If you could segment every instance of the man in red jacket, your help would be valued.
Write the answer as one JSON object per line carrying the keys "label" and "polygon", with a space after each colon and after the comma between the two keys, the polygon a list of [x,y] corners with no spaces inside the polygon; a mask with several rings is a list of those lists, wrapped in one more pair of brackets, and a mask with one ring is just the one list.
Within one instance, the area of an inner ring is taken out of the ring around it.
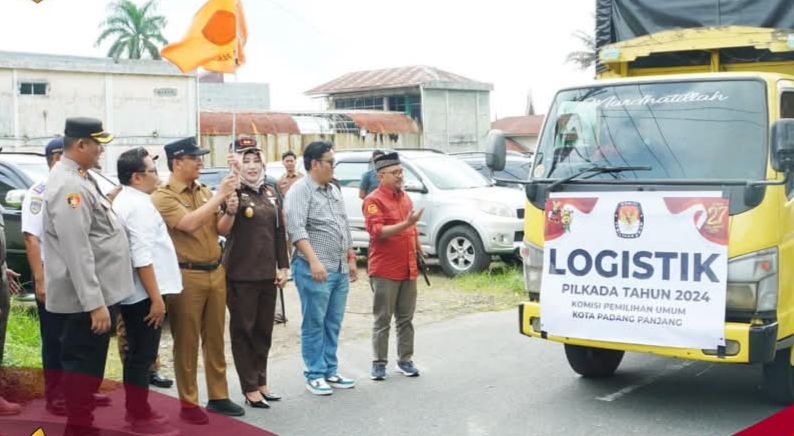
{"label": "man in red jacket", "polygon": [[408,377],[418,376],[419,372],[412,360],[414,348],[414,328],[412,322],[416,305],[417,293],[416,281],[418,273],[416,255],[421,252],[416,225],[424,210],[414,211],[412,201],[403,190],[403,170],[397,153],[389,153],[375,158],[374,164],[380,186],[365,197],[362,207],[370,240],[368,263],[368,272],[373,293],[373,362],[370,379],[384,381],[391,320],[394,316],[397,332],[398,370]]}

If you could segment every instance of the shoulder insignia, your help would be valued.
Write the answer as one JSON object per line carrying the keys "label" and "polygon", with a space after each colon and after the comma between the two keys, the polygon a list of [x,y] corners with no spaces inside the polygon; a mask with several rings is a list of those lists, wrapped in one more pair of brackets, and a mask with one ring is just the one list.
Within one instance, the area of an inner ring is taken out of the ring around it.
{"label": "shoulder insignia", "polygon": [[44,193],[46,187],[45,183],[40,183],[36,185],[35,185],[32,190],[37,193],[40,194]]}
{"label": "shoulder insignia", "polygon": [[79,207],[81,203],[81,197],[79,193],[71,193],[66,195],[67,204],[73,209],[75,209]]}
{"label": "shoulder insignia", "polygon": [[375,214],[379,213],[379,209],[377,205],[373,203],[370,203],[367,207],[367,212],[372,215]]}
{"label": "shoulder insignia", "polygon": [[32,214],[36,215],[41,211],[42,205],[42,200],[40,199],[32,199],[30,205],[29,209]]}

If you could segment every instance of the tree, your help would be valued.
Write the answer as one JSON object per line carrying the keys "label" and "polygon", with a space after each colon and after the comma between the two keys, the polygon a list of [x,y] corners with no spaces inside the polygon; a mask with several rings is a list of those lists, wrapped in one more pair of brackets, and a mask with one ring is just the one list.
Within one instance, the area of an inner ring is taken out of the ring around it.
{"label": "tree", "polygon": [[156,14],[156,0],[148,0],[141,8],[130,0],[119,0],[109,6],[110,16],[100,24],[100,29],[103,29],[95,44],[97,47],[108,38],[112,37],[114,40],[106,55],[117,60],[125,55],[128,59],[141,59],[146,52],[153,59],[161,59],[159,48],[169,43],[163,36],[162,32],[167,23],[166,17]]}
{"label": "tree", "polygon": [[579,68],[583,70],[588,68],[596,62],[597,58],[597,51],[595,41],[595,37],[583,31],[580,30],[573,33],[572,36],[580,41],[584,48],[583,50],[576,51],[569,53],[566,57],[566,62],[577,64]]}

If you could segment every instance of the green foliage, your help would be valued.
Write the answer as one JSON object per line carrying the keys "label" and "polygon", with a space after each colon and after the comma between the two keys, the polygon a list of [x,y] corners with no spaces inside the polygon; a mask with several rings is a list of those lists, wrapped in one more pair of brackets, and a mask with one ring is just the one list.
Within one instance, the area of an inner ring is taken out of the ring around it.
{"label": "green foliage", "polygon": [[110,14],[108,18],[99,25],[102,32],[94,44],[98,46],[109,37],[113,41],[107,53],[107,57],[112,57],[117,60],[125,55],[129,59],[141,59],[146,53],[153,59],[161,59],[160,48],[169,43],[161,34],[167,23],[166,17],[156,14],[157,0],[149,0],[140,7],[130,0],[119,0],[109,6]]}

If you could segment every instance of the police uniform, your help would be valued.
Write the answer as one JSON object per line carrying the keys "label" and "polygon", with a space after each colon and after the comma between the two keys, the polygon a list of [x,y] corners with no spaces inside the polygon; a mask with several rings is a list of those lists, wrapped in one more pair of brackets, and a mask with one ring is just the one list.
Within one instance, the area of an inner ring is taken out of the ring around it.
{"label": "police uniform", "polygon": [[[277,291],[275,281],[278,269],[289,268],[286,241],[286,232],[282,212],[282,199],[277,187],[263,182],[260,187],[243,183],[238,191],[239,205],[235,221],[227,240],[222,263],[226,269],[228,294],[227,301],[230,317],[231,348],[243,393],[257,391],[260,386],[267,385],[267,361],[272,340]],[[274,400],[280,399],[278,395],[269,394],[259,407],[267,407],[267,399]],[[253,151],[238,148],[238,153],[260,152],[254,142]]]}
{"label": "police uniform", "polygon": [[[61,361],[65,372],[64,387],[68,415],[67,426],[90,426],[93,420],[93,405],[92,394],[96,392],[104,375],[110,333],[95,334],[92,330],[91,312],[102,307],[110,308],[130,295],[133,289],[133,282],[129,246],[126,236],[106,197],[102,194],[92,176],[69,156],[69,149],[65,148],[66,156],[52,169],[44,196],[44,221],[45,281],[47,285],[46,308],[51,312],[64,314],[64,326],[61,341]],[[66,121],[65,136],[103,144],[111,141],[114,137],[103,130],[101,121],[89,118],[71,118]]]}
{"label": "police uniform", "polygon": [[[182,275],[183,291],[178,295],[171,295],[166,302],[174,344],[174,368],[178,392],[184,406],[198,404],[197,368],[199,340],[202,344],[209,401],[228,399],[228,391],[224,345],[226,289],[225,272],[220,263],[221,253],[217,224],[222,214],[221,209],[192,233],[181,231],[176,228],[181,219],[198,209],[213,197],[213,193],[205,186],[194,181],[186,185],[172,174],[167,183],[152,194],[152,201],[164,219],[175,247]],[[200,156],[210,151],[197,147],[195,139],[191,137],[165,145],[165,150],[169,160],[182,155]]]}

